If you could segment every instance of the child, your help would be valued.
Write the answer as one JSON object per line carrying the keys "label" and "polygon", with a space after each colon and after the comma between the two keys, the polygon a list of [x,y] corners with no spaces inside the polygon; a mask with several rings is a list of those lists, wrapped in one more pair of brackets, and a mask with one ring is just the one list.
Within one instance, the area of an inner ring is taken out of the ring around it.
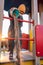
{"label": "child", "polygon": [[[19,6],[18,9],[14,7],[12,7],[9,11],[9,17],[12,17],[13,18],[12,12],[14,14],[15,13],[17,18],[19,19],[23,19],[22,16],[23,13],[24,15],[25,11],[25,5],[23,4]],[[14,19],[12,20],[10,20],[10,24],[8,32],[8,37],[14,38],[15,37],[14,26]],[[13,58],[13,52],[15,45],[15,44],[14,40],[8,40],[9,46],[9,52],[10,50],[9,59],[12,60]],[[20,37],[22,37],[21,32],[22,22],[19,22],[19,31]],[[21,40],[20,42],[20,46],[22,44]],[[21,8],[22,6],[22,10]]]}

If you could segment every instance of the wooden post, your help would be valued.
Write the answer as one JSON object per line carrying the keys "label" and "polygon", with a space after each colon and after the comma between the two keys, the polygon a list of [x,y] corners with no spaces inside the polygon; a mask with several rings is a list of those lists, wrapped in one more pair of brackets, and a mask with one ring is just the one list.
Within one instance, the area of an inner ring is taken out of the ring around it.
{"label": "wooden post", "polygon": [[[35,38],[35,26],[38,24],[38,0],[31,0],[31,3],[32,5],[31,5],[31,8],[32,8],[32,18],[34,20],[35,24],[33,29],[34,29],[34,32],[33,33],[34,33],[34,38]],[[34,44],[33,44],[33,55],[34,55],[34,59],[35,59],[35,65],[40,65],[40,57],[38,57],[36,56],[36,42],[34,41]],[[35,39],[34,40],[35,40]]]}

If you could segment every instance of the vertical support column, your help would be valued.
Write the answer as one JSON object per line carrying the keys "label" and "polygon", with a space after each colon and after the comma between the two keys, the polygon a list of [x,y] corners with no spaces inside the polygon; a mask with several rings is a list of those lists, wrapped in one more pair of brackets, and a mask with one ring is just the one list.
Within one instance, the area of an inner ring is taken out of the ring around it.
{"label": "vertical support column", "polygon": [[[0,0],[0,39],[2,36],[2,27],[3,15],[4,4],[4,0]],[[0,54],[1,52],[1,39],[0,41]]]}
{"label": "vertical support column", "polygon": [[38,23],[38,4],[37,0],[31,0],[31,5],[32,3],[31,7],[32,5],[32,19],[36,20],[35,21],[35,25],[39,24]]}
{"label": "vertical support column", "polygon": [[3,15],[4,4],[4,0],[0,0],[0,35],[2,35],[2,27]]}
{"label": "vertical support column", "polygon": [[[35,24],[33,29],[34,29],[34,32],[33,33],[34,33],[34,38],[35,38],[35,26],[38,24],[38,0],[31,0],[31,7],[32,7],[32,18],[35,21]],[[36,44],[35,41],[34,41],[34,44],[33,44],[33,54],[35,59],[35,65],[40,65],[40,57],[38,57],[36,56]],[[36,40],[34,39],[34,40]]]}

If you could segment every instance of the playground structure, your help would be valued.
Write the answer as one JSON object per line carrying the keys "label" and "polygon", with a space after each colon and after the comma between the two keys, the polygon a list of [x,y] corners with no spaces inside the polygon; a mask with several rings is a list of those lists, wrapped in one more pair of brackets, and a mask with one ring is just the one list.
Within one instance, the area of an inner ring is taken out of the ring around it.
{"label": "playground structure", "polygon": [[[34,20],[34,23],[33,23],[33,21],[32,22],[30,20],[29,23],[31,23],[33,25],[33,30],[34,30],[34,38],[31,39],[25,39],[26,40],[34,41],[34,43],[32,42],[33,43],[33,55],[34,55],[34,58],[32,60],[29,60],[27,61],[26,60],[21,64],[26,65],[27,64],[27,65],[42,65],[43,64],[43,57],[42,56],[43,56],[43,51],[42,50],[43,49],[43,36],[42,36],[42,33],[43,33],[43,25],[40,25],[38,24],[38,16],[37,13],[38,13],[38,4],[37,4],[37,0],[32,0],[32,18]],[[2,6],[0,9],[1,11],[0,11],[0,14],[1,16],[0,16],[1,18],[0,18],[0,21],[1,21],[0,24],[2,24],[2,20],[3,20],[3,18],[7,18],[7,19],[10,19],[11,18],[3,17],[3,15],[1,13],[3,13],[3,7],[0,2],[1,7]],[[14,63],[15,64],[15,61],[13,62],[10,61],[6,63],[6,62],[3,63],[3,62],[0,62],[0,63],[5,65],[6,64],[6,65],[9,64],[12,65]],[[4,0],[1,0],[1,2],[3,2],[3,5],[4,5]],[[6,39],[14,39],[14,38],[6,38]],[[40,63],[40,57],[42,57],[41,59],[41,63]],[[2,25],[1,25],[0,29],[2,29]],[[1,40],[0,40],[0,46],[1,46]],[[1,30],[0,30],[0,33],[1,33]],[[21,38],[21,40],[24,40]],[[1,53],[1,50],[0,50],[0,53]],[[18,38],[20,40],[19,38]],[[27,21],[28,22],[28,21]],[[34,25],[33,24],[34,24]],[[41,32],[42,31],[42,32]],[[0,36],[1,37],[1,36]],[[0,38],[1,39],[1,38]],[[1,47],[0,47],[1,48]]]}

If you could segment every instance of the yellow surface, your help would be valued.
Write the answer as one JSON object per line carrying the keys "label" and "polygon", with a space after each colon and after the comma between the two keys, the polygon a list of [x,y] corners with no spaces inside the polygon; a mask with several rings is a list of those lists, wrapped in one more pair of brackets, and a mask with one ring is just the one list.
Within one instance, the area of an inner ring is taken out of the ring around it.
{"label": "yellow surface", "polygon": [[[29,43],[30,49],[28,50],[32,51],[33,47],[33,41],[30,41],[30,45]],[[31,29],[30,31],[30,39],[34,38],[33,37],[33,34]]]}
{"label": "yellow surface", "polygon": [[[22,65],[35,65],[34,61],[27,61],[25,62],[26,61],[22,62]],[[13,61],[13,64],[11,61],[10,63],[5,63],[0,65],[16,65]],[[40,65],[43,65],[43,60],[41,60],[40,63]]]}
{"label": "yellow surface", "polygon": [[41,59],[40,64],[43,65],[43,60],[42,61]]}

